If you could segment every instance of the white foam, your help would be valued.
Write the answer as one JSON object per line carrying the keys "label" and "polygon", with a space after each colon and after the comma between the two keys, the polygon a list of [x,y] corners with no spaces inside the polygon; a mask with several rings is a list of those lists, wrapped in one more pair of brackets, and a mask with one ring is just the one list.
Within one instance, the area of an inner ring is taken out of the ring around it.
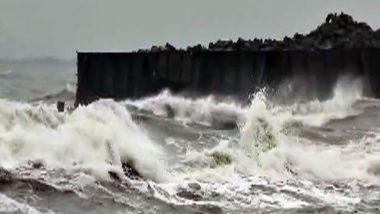
{"label": "white foam", "polygon": [[[230,122],[243,123],[253,114],[259,115],[263,109],[273,115],[275,115],[274,119],[279,123],[283,123],[289,121],[299,121],[307,125],[316,126],[320,126],[333,119],[342,119],[352,115],[356,115],[361,113],[361,109],[355,109],[353,106],[358,100],[363,99],[363,84],[361,79],[354,79],[343,75],[337,82],[334,88],[332,98],[322,101],[317,99],[304,103],[295,103],[289,106],[277,106],[267,101],[266,97],[265,88],[252,96],[254,100],[248,108],[232,101],[218,101],[211,95],[207,97],[194,99],[173,95],[167,89],[157,95],[137,100],[125,100],[125,104],[134,106],[141,110],[150,112],[157,116],[168,117],[174,117],[174,119],[187,123],[194,123],[207,126],[211,126],[225,122]],[[258,99],[263,99],[261,105]],[[258,105],[254,107],[251,105]]]}
{"label": "white foam", "polygon": [[279,131],[281,128],[281,121],[277,121],[277,118],[273,115],[272,115],[267,106],[265,95],[263,91],[260,91],[253,96],[247,115],[246,121],[241,127],[240,131],[241,135],[240,140],[240,145],[248,154],[254,158],[256,158],[260,153],[268,151],[272,148],[277,146],[281,134]]}
{"label": "white foam", "polygon": [[[12,199],[3,194],[0,193],[0,212],[3,213],[13,213],[20,212],[24,213],[37,214],[42,213],[33,207],[29,205],[24,203],[20,203],[15,200]],[[50,211],[46,211],[43,213],[55,213],[53,212],[49,210]]]}
{"label": "white foam", "polygon": [[[371,183],[380,183],[380,162],[377,157],[380,153],[380,147],[377,138],[366,138],[359,141],[348,142],[344,145],[330,145],[322,144],[313,139],[301,139],[296,136],[288,135],[282,131],[287,121],[298,120],[306,124],[319,126],[333,118],[340,117],[334,112],[341,112],[343,118],[354,113],[352,106],[362,96],[360,84],[352,89],[338,80],[333,97],[327,101],[307,103],[311,110],[296,114],[292,113],[294,106],[279,111],[277,106],[273,106],[267,101],[264,90],[254,94],[249,108],[246,112],[246,122],[241,125],[240,134],[240,142],[238,147],[222,142],[216,147],[210,150],[188,152],[185,160],[194,165],[196,170],[192,169],[187,176],[194,179],[198,178],[207,180],[218,179],[230,179],[236,177],[236,174],[265,176],[274,179],[280,179],[299,178],[312,180],[335,181],[359,181]],[[213,151],[220,151],[229,155],[234,162],[230,165],[225,165],[217,167],[209,167],[211,161],[209,154]]]}
{"label": "white foam", "polygon": [[135,106],[143,110],[148,111],[158,116],[168,117],[172,112],[175,119],[187,123],[194,123],[212,127],[215,124],[226,122],[237,123],[244,120],[245,109],[240,105],[236,103],[228,101],[222,102],[216,101],[213,96],[202,98],[193,99],[172,95],[169,91],[165,90],[158,95],[133,101],[128,100],[124,103]]}
{"label": "white foam", "polygon": [[[360,90],[350,89],[338,83],[333,97],[326,101],[316,101],[288,106],[273,106],[266,98],[263,90],[254,95],[248,109],[234,103],[218,102],[212,98],[188,99],[164,92],[157,96],[135,101],[126,101],[122,104],[131,104],[141,109],[150,111],[159,116],[169,116],[168,105],[173,110],[175,119],[191,123],[197,123],[211,126],[223,114],[241,123],[239,144],[223,140],[213,148],[199,151],[189,150],[183,155],[182,168],[171,173],[175,179],[170,179],[165,164],[165,155],[161,148],[149,139],[146,133],[133,122],[130,115],[124,106],[109,100],[102,100],[85,107],[80,107],[70,114],[56,112],[55,106],[43,105],[38,106],[0,100],[0,162],[8,168],[15,168],[30,160],[37,160],[52,168],[63,168],[69,171],[89,172],[96,177],[102,179],[109,179],[107,171],[121,171],[121,162],[128,161],[133,162],[138,170],[145,178],[157,181],[171,181],[160,184],[149,182],[143,184],[156,188],[154,197],[179,205],[202,204],[212,204],[233,208],[240,207],[257,208],[270,207],[295,208],[310,205],[307,201],[294,195],[298,193],[323,201],[327,204],[343,206],[360,203],[357,196],[348,196],[338,193],[331,193],[315,185],[317,183],[340,182],[344,183],[359,182],[374,184],[380,184],[380,136],[377,132],[357,142],[349,142],[345,145],[328,145],[301,139],[283,132],[284,124],[290,121],[300,121],[304,124],[319,126],[334,118],[341,118],[357,113],[351,106],[362,96]],[[200,182],[205,199],[197,202],[176,196],[176,188],[192,181]],[[254,194],[248,190],[252,184],[258,184],[273,188],[275,192]],[[231,163],[217,163],[213,156],[217,152],[231,159]],[[211,193],[221,194],[221,201],[212,201]],[[95,180],[82,177],[76,182],[86,184]],[[179,147],[183,146],[177,141],[169,139],[167,144],[175,144]],[[284,181],[295,181],[296,185],[280,184]],[[282,194],[279,190],[288,190],[291,194]]]}
{"label": "white foam", "polygon": [[69,91],[67,92],[75,93],[76,91],[76,85],[72,83],[67,83],[65,87],[65,90]]}
{"label": "white foam", "polygon": [[320,126],[333,119],[341,119],[345,118],[349,116],[360,114],[362,112],[361,109],[354,109],[354,103],[363,98],[363,82],[359,79],[353,79],[346,77],[341,77],[337,82],[334,88],[332,97],[325,101],[321,101],[317,99],[309,102],[303,103],[295,103],[290,106],[282,107],[274,107],[271,111],[287,120],[293,120],[300,121],[304,124],[314,126]]}
{"label": "white foam", "polygon": [[[320,126],[324,123],[334,118],[346,117],[350,115],[354,114],[353,104],[362,97],[360,82],[352,83],[349,87],[345,81],[338,81],[334,91],[334,95],[332,99],[322,102],[317,101],[305,104],[308,108],[306,112],[299,111],[294,114],[288,110],[294,110],[294,105],[287,109],[283,108],[282,111],[278,111],[278,107],[269,106],[265,98],[265,93],[261,92],[254,95],[247,116],[247,120],[241,129],[240,145],[245,152],[258,163],[260,167],[259,171],[266,171],[265,175],[268,176],[275,174],[283,175],[296,174],[296,177],[305,179],[337,181],[342,180],[358,180],[373,183],[380,183],[380,165],[377,156],[380,154],[378,140],[366,138],[358,142],[354,141],[348,142],[344,145],[330,145],[322,144],[313,139],[301,139],[296,136],[286,136],[281,130],[287,121],[298,120],[305,124]],[[363,144],[367,147],[371,147],[371,152],[363,148]],[[237,156],[236,158],[237,162],[241,156]],[[245,157],[242,161],[246,162]]]}
{"label": "white foam", "polygon": [[[2,165],[9,167],[16,167],[30,160],[43,162],[47,166],[53,168],[63,168],[76,170],[86,169],[104,178],[108,177],[107,171],[113,167],[120,167],[120,161],[132,162],[139,172],[148,179],[161,181],[167,178],[166,168],[163,159],[164,155],[161,149],[151,141],[143,131],[134,123],[125,107],[109,100],[102,100],[87,106],[79,107],[70,114],[58,113],[53,106],[43,105],[35,106],[28,104],[18,103],[0,100],[0,158]],[[112,143],[112,150],[108,147]]]}

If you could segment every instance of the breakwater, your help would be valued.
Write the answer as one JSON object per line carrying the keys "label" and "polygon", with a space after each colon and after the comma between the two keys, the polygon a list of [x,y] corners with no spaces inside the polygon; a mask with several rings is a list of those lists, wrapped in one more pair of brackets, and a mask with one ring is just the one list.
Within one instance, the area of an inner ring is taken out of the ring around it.
{"label": "breakwater", "polygon": [[99,52],[78,52],[77,59],[78,74],[77,72],[78,84],[76,98],[76,104],[85,104],[100,98],[112,98],[117,99],[136,98],[153,94],[167,87],[174,92],[181,92],[191,95],[220,94],[237,96],[243,98],[258,88],[265,86],[276,88],[283,81],[297,79],[317,92],[319,96],[327,96],[337,79],[344,74],[351,74],[362,77],[365,81],[368,91],[374,96],[380,97],[380,46],[379,31],[373,31],[368,25],[354,21],[351,17],[345,14],[330,14],[322,25],[307,35],[296,34],[293,38],[285,38],[281,41],[269,40],[239,40],[235,42],[221,41],[210,43],[208,49],[200,45],[190,47],[185,50],[177,49],[169,44],[163,47],[154,46],[149,50],[141,50],[134,52],[121,53]]}

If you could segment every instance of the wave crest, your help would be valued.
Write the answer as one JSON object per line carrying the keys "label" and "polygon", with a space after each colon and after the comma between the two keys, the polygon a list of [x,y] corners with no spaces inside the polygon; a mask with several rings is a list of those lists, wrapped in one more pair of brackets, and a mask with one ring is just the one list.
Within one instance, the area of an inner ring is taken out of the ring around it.
{"label": "wave crest", "polygon": [[108,179],[108,171],[116,169],[121,170],[121,161],[133,164],[137,171],[146,178],[161,181],[168,178],[163,159],[164,155],[162,150],[148,138],[141,128],[134,123],[125,107],[110,100],[102,100],[87,106],[79,107],[71,113],[58,113],[52,105],[41,105],[37,106],[4,101],[0,101],[0,113],[2,117],[0,124],[0,159],[2,164],[12,168],[17,167],[29,161],[38,161],[51,168],[63,168],[69,170],[88,170],[103,179]]}

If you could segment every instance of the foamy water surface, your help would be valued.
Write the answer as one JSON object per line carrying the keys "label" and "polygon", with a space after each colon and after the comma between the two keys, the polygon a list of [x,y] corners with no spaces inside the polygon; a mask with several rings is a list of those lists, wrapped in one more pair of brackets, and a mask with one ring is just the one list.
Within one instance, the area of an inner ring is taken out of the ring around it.
{"label": "foamy water surface", "polygon": [[100,100],[87,106],[81,106],[72,111],[58,112],[53,104],[44,100],[37,102],[21,102],[4,99],[0,100],[0,212],[45,213],[222,213],[291,212],[377,212],[379,208],[380,185],[380,128],[380,100],[363,97],[360,84],[348,85],[338,82],[330,99],[322,101],[316,99],[304,103],[275,104],[263,90],[253,94],[249,105],[244,105],[214,96],[190,98],[173,95],[168,91],[147,98],[117,102],[110,100]]}

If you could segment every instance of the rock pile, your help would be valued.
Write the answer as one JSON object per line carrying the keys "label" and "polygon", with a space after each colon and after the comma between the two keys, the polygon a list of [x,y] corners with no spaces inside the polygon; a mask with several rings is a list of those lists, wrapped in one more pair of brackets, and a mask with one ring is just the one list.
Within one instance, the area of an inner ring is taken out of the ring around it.
{"label": "rock pile", "polygon": [[[286,36],[283,40],[265,39],[266,40],[260,39],[247,40],[240,38],[235,42],[231,40],[219,40],[213,43],[209,43],[208,48],[205,47],[199,44],[195,46],[188,47],[186,50],[191,52],[208,51],[257,51],[280,50],[320,50],[336,48],[349,49],[363,48],[376,47],[380,47],[380,29],[375,31],[367,24],[363,22],[357,22],[349,15],[343,13],[339,14],[335,13],[331,13],[326,17],[325,22],[312,31],[308,34],[304,35],[297,33],[291,38]],[[169,51],[185,51],[181,49],[177,49],[171,44],[168,43],[164,46],[154,46],[149,50],[138,50],[144,52],[150,51],[154,52]]]}

